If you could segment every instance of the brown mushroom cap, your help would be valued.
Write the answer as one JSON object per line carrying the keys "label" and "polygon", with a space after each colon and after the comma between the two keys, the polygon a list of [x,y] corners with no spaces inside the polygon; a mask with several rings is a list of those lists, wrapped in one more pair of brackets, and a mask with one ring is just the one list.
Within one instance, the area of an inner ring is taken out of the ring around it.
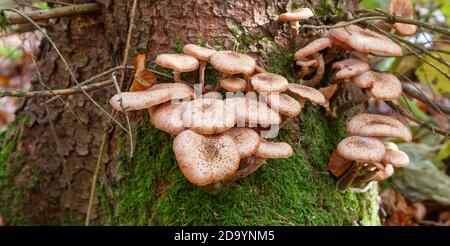
{"label": "brown mushroom cap", "polygon": [[388,38],[382,35],[367,29],[364,29],[358,26],[354,25],[350,25],[348,26],[339,28],[331,29],[327,34],[334,40],[338,40],[343,43],[358,51],[366,53],[371,53],[369,52],[377,53],[389,56],[402,56],[402,52],[401,47]]}
{"label": "brown mushroom cap", "polygon": [[184,124],[182,119],[183,109],[186,102],[178,104],[172,104],[171,102],[167,102],[157,107],[155,111],[153,111],[150,120],[151,123],[157,128],[173,135],[177,135],[181,133],[181,132],[185,130]]}
{"label": "brown mushroom cap", "polygon": [[374,180],[379,182],[385,180],[390,177],[394,174],[394,170],[393,166],[388,164],[389,165],[386,165],[384,169],[378,170],[374,179]]}
{"label": "brown mushroom cap", "polygon": [[151,91],[163,89],[177,89],[184,90],[190,94],[194,95],[194,89],[191,87],[183,83],[160,83],[156,84],[153,84],[149,89],[148,87],[147,91]]}
{"label": "brown mushroom cap", "polygon": [[299,102],[293,98],[288,95],[281,93],[272,93],[268,95],[267,94],[266,100],[269,106],[276,111],[282,114],[286,115],[290,117],[295,117],[299,115],[301,111],[301,106]]}
{"label": "brown mushroom cap", "polygon": [[228,98],[225,100],[227,107],[231,108],[235,112],[238,122],[245,122],[255,124],[281,124],[281,117],[277,112],[270,108],[264,103],[256,101],[257,100],[241,97],[235,97],[233,98]]}
{"label": "brown mushroom cap", "polygon": [[284,13],[280,15],[277,17],[277,21],[288,22],[293,21],[297,21],[310,18],[310,17],[314,16],[314,15],[311,9],[307,8],[299,8],[288,13]]}
{"label": "brown mushroom cap", "polygon": [[165,68],[169,68],[175,71],[180,72],[190,72],[196,70],[199,66],[199,62],[196,58],[183,54],[161,54],[157,56],[155,61],[157,65],[158,65]]}
{"label": "brown mushroom cap", "polygon": [[334,176],[339,177],[343,174],[350,168],[353,162],[353,161],[345,159],[338,154],[336,150],[334,150],[331,155],[329,161],[328,165],[328,169]]}
{"label": "brown mushroom cap", "polygon": [[183,47],[183,52],[188,55],[197,58],[198,60],[205,61],[209,61],[210,58],[212,54],[214,54],[216,51],[212,49],[206,48],[192,44],[188,44]]}
{"label": "brown mushroom cap", "polygon": [[321,92],[311,87],[298,84],[294,83],[289,83],[288,86],[288,91],[295,96],[298,97],[310,100],[311,102],[322,105],[326,103],[326,99]]}
{"label": "brown mushroom cap", "polygon": [[240,161],[240,156],[233,138],[227,135],[220,134],[218,135],[202,135],[187,129],[174,138],[173,147],[178,164],[183,174],[190,182],[199,186],[202,186],[222,181],[231,176],[237,171]]}
{"label": "brown mushroom cap", "polygon": [[193,95],[188,90],[177,88],[164,88],[166,89],[151,90],[132,92],[125,92],[119,93],[115,95],[110,99],[109,103],[114,109],[118,111],[122,111],[122,106],[127,111],[139,110],[149,108],[156,105],[161,104],[170,100],[175,99],[181,99],[193,97]]}
{"label": "brown mushroom cap", "polygon": [[254,155],[258,157],[265,158],[287,158],[293,155],[293,150],[291,146],[287,143],[283,142],[270,142],[266,140],[262,139],[259,145],[257,150]]}
{"label": "brown mushroom cap", "polygon": [[224,78],[219,81],[221,87],[226,90],[228,91],[235,92],[245,91],[247,87],[247,83],[244,79],[240,78]]}
{"label": "brown mushroom cap", "polygon": [[294,54],[294,58],[295,60],[299,60],[316,53],[324,49],[332,47],[333,44],[330,38],[325,37],[323,38],[319,38],[313,41],[304,47],[300,49]]}
{"label": "brown mushroom cap", "polygon": [[189,102],[185,105],[183,114],[182,119],[183,117],[184,126],[196,132],[203,134],[213,134],[223,132],[231,128],[235,125],[237,120],[235,114],[232,109],[227,108],[225,102],[221,100],[210,98],[201,98]]}
{"label": "brown mushroom cap", "polygon": [[382,141],[376,138],[355,136],[351,136],[344,139],[338,144],[337,149],[337,154],[346,159],[351,160],[362,163],[373,162],[380,162],[383,158],[385,154],[385,149],[384,145]]}
{"label": "brown mushroom cap", "polygon": [[252,77],[251,78],[251,82],[255,90],[259,92],[282,92],[286,90],[288,86],[288,83],[287,79],[280,75],[272,73],[266,73],[261,73],[257,74]]}
{"label": "brown mushroom cap", "polygon": [[251,74],[255,70],[256,62],[252,57],[231,51],[218,51],[213,54],[210,59],[210,62],[215,69],[225,74],[241,74],[239,73],[247,74]]}
{"label": "brown mushroom cap", "polygon": [[218,93],[220,92],[215,91],[211,91],[206,93],[201,97],[206,98],[210,98],[222,100],[223,99],[222,94]]}
{"label": "brown mushroom cap", "polygon": [[408,155],[404,152],[399,150],[394,150],[386,148],[386,152],[384,157],[382,161],[385,164],[390,164],[395,167],[400,168],[407,166],[409,163],[409,159]]}
{"label": "brown mushroom cap", "polygon": [[391,142],[384,142],[386,150],[389,150],[387,149],[395,151],[399,151],[399,149],[397,145],[395,143]]}
{"label": "brown mushroom cap", "polygon": [[375,137],[395,137],[401,139],[406,142],[410,142],[412,140],[412,136],[409,128],[396,119],[386,116],[374,114],[363,113],[355,116],[351,119],[347,125],[347,130],[349,134],[353,135]]}
{"label": "brown mushroom cap", "polygon": [[239,128],[235,127],[223,133],[224,135],[228,135],[232,137],[240,154],[241,158],[245,158],[250,156],[257,151],[257,149],[260,143],[260,138],[258,134],[253,130],[249,128]]}
{"label": "brown mushroom cap", "polygon": [[[388,9],[388,13],[393,15],[400,16],[408,18],[413,18],[414,16],[414,10],[413,3],[409,0],[392,0],[389,2]],[[396,23],[393,25],[396,31],[401,35],[413,35],[416,31],[417,27],[414,25],[402,23]]]}
{"label": "brown mushroom cap", "polygon": [[356,86],[360,88],[368,88],[372,86],[374,79],[375,81],[375,76],[373,75],[373,71],[369,70],[362,73],[351,78],[351,82]]}
{"label": "brown mushroom cap", "polygon": [[401,83],[395,75],[384,73],[378,73],[374,72],[371,74],[375,75],[375,78],[372,85],[371,94],[376,98],[381,100],[390,101],[396,99],[401,96],[402,92],[402,87]]}
{"label": "brown mushroom cap", "polygon": [[370,68],[368,63],[359,59],[349,58],[351,59],[347,59],[337,62],[335,62],[332,66],[333,69],[339,69],[339,70],[336,74],[336,78],[341,79],[346,78],[350,78],[357,75],[369,70]]}

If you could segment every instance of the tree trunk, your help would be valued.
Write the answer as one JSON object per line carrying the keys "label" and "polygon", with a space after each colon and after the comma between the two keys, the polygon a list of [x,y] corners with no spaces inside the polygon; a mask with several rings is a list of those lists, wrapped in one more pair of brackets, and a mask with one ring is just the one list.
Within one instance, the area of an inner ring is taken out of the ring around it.
{"label": "tree trunk", "polygon": [[[83,224],[87,210],[92,179],[105,129],[109,132],[105,153],[102,157],[90,224],[201,225],[311,225],[378,224],[375,188],[366,194],[338,193],[335,189],[335,181],[326,169],[329,154],[344,135],[345,120],[328,118],[321,109],[308,104],[300,115],[281,134],[280,138],[291,143],[296,151],[290,159],[271,160],[255,173],[217,195],[210,195],[186,181],[176,165],[171,145],[172,137],[150,126],[146,112],[131,113],[136,150],[133,159],[128,156],[128,136],[114,124],[107,125],[108,118],[82,94],[66,97],[70,109],[58,100],[44,104],[48,98],[33,98],[27,101],[17,128],[22,133],[13,152],[8,154],[3,147],[1,153],[8,156],[5,166],[0,162],[0,178],[3,171],[5,185],[0,185],[0,211],[8,224]],[[237,49],[255,58],[270,71],[284,75],[292,80],[293,71],[290,59],[295,50],[289,50],[289,27],[275,21],[276,15],[286,10],[287,1],[275,0],[236,1],[232,0],[177,0],[155,1],[138,1],[130,48],[129,65],[140,50],[144,50],[149,60],[153,60],[157,54],[179,51],[180,46],[189,43],[200,43],[223,49]],[[121,63],[127,34],[132,1],[110,0],[97,0],[102,6],[102,15],[58,19],[49,25],[47,32],[67,60],[79,82]],[[39,68],[44,82],[52,88],[64,88],[75,86],[61,60],[48,42],[44,40],[39,58]],[[114,94],[114,88],[90,93],[109,113],[108,99]],[[312,5],[321,17],[329,7],[335,8],[329,1],[313,1]],[[208,65],[206,77],[207,83],[214,83],[218,75]],[[299,34],[300,43],[317,34],[311,31]],[[352,2],[340,1],[342,9],[353,8]],[[43,90],[35,81],[33,90]],[[125,82],[129,85],[129,70]],[[186,79],[197,77],[188,74]],[[87,2],[75,0],[74,3]]]}

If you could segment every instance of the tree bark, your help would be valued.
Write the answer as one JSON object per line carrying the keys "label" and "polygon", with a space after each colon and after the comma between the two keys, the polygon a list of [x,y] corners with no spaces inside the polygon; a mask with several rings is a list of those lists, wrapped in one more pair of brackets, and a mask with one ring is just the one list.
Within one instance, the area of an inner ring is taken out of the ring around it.
{"label": "tree bark", "polygon": [[[216,196],[210,196],[185,181],[178,169],[172,155],[169,136],[147,126],[147,117],[143,111],[131,114],[135,128],[136,154],[133,159],[127,158],[125,134],[113,125],[106,125],[109,119],[82,94],[65,97],[76,116],[58,100],[46,105],[46,98],[32,98],[27,101],[24,111],[29,119],[15,150],[8,160],[8,169],[14,170],[13,185],[23,193],[22,199],[13,199],[9,195],[7,202],[16,207],[3,216],[12,223],[49,224],[82,224],[86,215],[92,179],[104,130],[108,129],[108,139],[105,153],[102,157],[100,173],[91,218],[91,224],[324,224],[350,224],[355,220],[359,222],[365,219],[359,212],[368,208],[373,209],[373,196],[357,196],[351,193],[341,194],[334,191],[334,180],[325,172],[328,155],[342,134],[337,130],[339,122],[326,118],[323,112],[310,106],[291,127],[294,131],[281,137],[296,145],[296,155],[290,159],[269,163],[255,174]],[[149,60],[153,60],[159,53],[174,52],[174,46],[190,43],[201,43],[232,50],[236,44],[233,38],[233,29],[241,30],[240,45],[262,65],[271,63],[260,57],[260,51],[267,48],[262,40],[271,40],[281,47],[289,47],[289,26],[275,21],[276,15],[286,11],[287,0],[254,0],[246,1],[224,0],[178,0],[156,1],[138,1],[128,64],[132,63],[139,50],[144,50]],[[133,1],[111,0],[97,0],[102,6],[102,15],[55,19],[46,30],[66,59],[80,81],[120,64],[127,36],[130,10]],[[68,88],[75,85],[55,51],[47,41],[43,41],[38,59],[43,81],[52,88]],[[109,112],[107,101],[114,93],[114,88],[89,93]],[[299,39],[304,41],[317,34],[311,32],[300,33]],[[336,131],[328,136],[313,136],[322,131]],[[20,213],[24,220],[15,222],[10,217]],[[320,8],[319,3],[332,4],[327,1],[313,1],[312,6]],[[342,6],[352,7],[352,1],[341,1]],[[36,82],[32,90],[45,90]],[[348,213],[338,219],[335,213]],[[129,83],[130,75],[128,71],[125,82]],[[366,215],[374,217],[375,211],[371,211]],[[89,2],[74,0],[74,4]],[[288,179],[285,185],[279,179]],[[329,136],[335,137],[332,141],[328,141]],[[302,210],[315,207],[310,211]]]}

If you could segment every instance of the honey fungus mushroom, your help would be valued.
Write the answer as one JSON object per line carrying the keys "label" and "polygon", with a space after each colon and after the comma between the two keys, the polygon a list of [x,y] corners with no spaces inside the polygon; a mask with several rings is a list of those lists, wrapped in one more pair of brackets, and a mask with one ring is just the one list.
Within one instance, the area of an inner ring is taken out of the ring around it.
{"label": "honey fungus mushroom", "polygon": [[339,69],[336,74],[335,77],[339,79],[344,79],[353,77],[362,73],[369,70],[370,68],[368,63],[359,59],[351,58],[336,62],[332,65],[333,70],[334,69]]}
{"label": "honey fungus mushroom", "polygon": [[347,25],[349,26],[339,28],[331,29],[328,33],[328,37],[333,40],[333,43],[339,45],[348,50],[354,50],[359,51],[365,53],[374,53],[383,55],[388,56],[402,56],[402,51],[400,46],[392,41],[387,37],[377,33],[368,29],[364,29],[356,25]]}
{"label": "honey fungus mushroom", "polygon": [[273,109],[281,114],[291,117],[295,117],[299,115],[301,111],[301,105],[298,101],[286,94],[282,93],[271,93],[266,96],[266,98],[267,104]]}
{"label": "honey fungus mushroom", "polygon": [[262,139],[255,154],[253,154],[257,157],[266,158],[264,159],[275,158],[287,158],[293,155],[293,150],[291,146],[287,143],[283,142],[272,142]]}
{"label": "honey fungus mushroom", "polygon": [[232,98],[227,98],[224,102],[227,104],[227,108],[233,110],[235,113],[238,123],[259,124],[277,125],[281,123],[281,117],[277,112],[270,108],[264,103],[256,101],[258,100],[242,97],[236,97]]}
{"label": "honey fungus mushroom", "polygon": [[306,100],[310,100],[313,104],[325,105],[326,104],[326,100],[323,94],[319,91],[311,87],[293,83],[289,83],[288,86],[288,91],[297,98],[302,106],[303,106]]}
{"label": "honey fungus mushroom", "polygon": [[232,137],[235,143],[241,158],[245,158],[250,156],[256,152],[260,144],[260,138],[258,134],[253,129],[242,127],[235,127],[223,133],[224,135],[228,135]]}
{"label": "honey fungus mushroom", "polygon": [[187,129],[174,138],[173,147],[178,164],[185,177],[192,183],[199,186],[203,186],[223,181],[234,174],[238,169],[241,157],[234,141],[232,137],[226,134],[212,135],[203,135]]}
{"label": "honey fungus mushroom", "polygon": [[300,26],[298,21],[308,19],[314,16],[314,14],[311,9],[307,8],[299,8],[288,13],[284,13],[280,15],[277,17],[277,21],[282,22],[289,22],[291,30],[291,43],[295,45],[299,32],[299,28]]}
{"label": "honey fungus mushroom", "polygon": [[199,83],[203,86],[205,82],[204,77],[205,73],[206,63],[209,62],[211,56],[216,52],[215,50],[202,47],[192,44],[188,44],[183,47],[183,52],[188,55],[197,58],[199,61]]}
{"label": "honey fungus mushroom", "polygon": [[210,62],[213,67],[217,70],[223,73],[225,78],[230,75],[239,74],[244,74],[244,79],[254,72],[256,65],[256,61],[252,57],[231,51],[216,51],[210,58]]}
{"label": "honey fungus mushroom", "polygon": [[194,57],[183,54],[161,54],[157,56],[155,61],[157,65],[162,66],[160,67],[168,68],[173,70],[174,78],[175,82],[180,82],[181,78],[180,74],[184,72],[191,72],[195,70],[199,67],[199,61],[195,58]]}
{"label": "honey fungus mushroom", "polygon": [[[388,9],[388,13],[397,16],[399,16],[413,19],[414,15],[414,10],[413,3],[409,0],[390,0],[389,2]],[[394,23],[393,26],[396,31],[398,34],[407,36],[412,35],[416,32],[417,27],[414,25],[402,23]]]}
{"label": "honey fungus mushroom", "polygon": [[258,92],[282,92],[288,89],[288,83],[287,79],[282,76],[273,73],[269,73],[265,72],[266,73],[261,73],[257,74],[252,77],[251,78],[251,85],[252,83],[254,89]]}
{"label": "honey fungus mushroom", "polygon": [[182,117],[184,107],[187,102],[182,102],[178,104],[173,103],[169,102],[166,102],[155,109],[151,114],[150,121],[155,127],[168,133],[176,136],[186,129],[183,122]]}

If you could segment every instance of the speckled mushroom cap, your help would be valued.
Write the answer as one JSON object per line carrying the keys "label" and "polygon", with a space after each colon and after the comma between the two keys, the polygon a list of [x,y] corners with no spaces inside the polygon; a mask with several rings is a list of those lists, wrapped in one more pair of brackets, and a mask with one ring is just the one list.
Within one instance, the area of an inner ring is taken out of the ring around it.
{"label": "speckled mushroom cap", "polygon": [[224,78],[219,81],[220,87],[228,91],[235,92],[245,91],[247,87],[247,83],[244,79],[240,78]]}
{"label": "speckled mushroom cap", "polygon": [[393,137],[401,139],[406,142],[410,142],[412,140],[412,136],[409,128],[396,119],[386,116],[374,114],[362,113],[355,116],[348,122],[347,127],[347,132],[352,135],[364,136],[377,137]]}
{"label": "speckled mushroom cap", "polygon": [[359,59],[351,58],[336,62],[332,65],[333,70],[334,69],[339,69],[339,70],[336,74],[336,78],[340,79],[349,78],[360,74],[370,69],[370,67],[368,63]]}
{"label": "speckled mushroom cap", "polygon": [[188,44],[183,47],[183,52],[188,55],[197,58],[198,60],[205,61],[209,61],[212,54],[214,54],[216,51],[212,49],[202,47],[197,45],[192,44]]}
{"label": "speckled mushroom cap", "polygon": [[[388,13],[393,15],[400,16],[408,18],[413,18],[414,16],[414,10],[413,3],[409,0],[392,0],[389,2],[388,9]],[[398,34],[403,35],[413,35],[416,31],[417,27],[414,25],[402,23],[396,23],[393,25]]]}
{"label": "speckled mushroom cap", "polygon": [[293,21],[297,21],[310,18],[310,17],[314,16],[314,15],[311,9],[307,8],[299,8],[288,13],[284,13],[280,15],[277,17],[277,21],[288,22]]}
{"label": "speckled mushroom cap", "polygon": [[157,65],[158,65],[165,68],[169,68],[175,71],[180,72],[190,72],[196,70],[199,66],[199,62],[196,58],[183,54],[161,54],[157,56],[155,61]]}
{"label": "speckled mushroom cap", "polygon": [[177,89],[184,90],[193,96],[194,94],[194,89],[191,87],[183,83],[160,83],[156,84],[153,84],[149,89],[148,87],[147,91],[152,91],[162,89]]}
{"label": "speckled mushroom cap", "polygon": [[349,46],[354,49],[365,53],[369,53],[371,52],[384,55],[391,56],[401,56],[402,52],[401,47],[388,38],[382,35],[367,29],[364,29],[358,26],[354,25],[350,25],[343,28],[338,28],[332,29],[327,33],[333,40],[337,40]]}
{"label": "speckled mushroom cap", "polygon": [[240,156],[233,138],[227,135],[220,134],[218,135],[202,135],[190,130],[186,130],[179,134],[174,140],[173,147],[178,164],[185,177],[192,183],[199,186],[202,186],[222,181],[231,176],[237,171],[240,161]]}
{"label": "speckled mushroom cap", "polygon": [[244,122],[254,124],[281,124],[281,117],[277,112],[270,108],[264,103],[256,101],[256,100],[243,97],[235,97],[233,98],[227,98],[225,101],[228,107],[234,110],[237,118],[238,122]]}
{"label": "speckled mushroom cap", "polygon": [[314,103],[322,105],[326,103],[326,99],[321,92],[311,87],[298,84],[294,83],[289,83],[288,86],[288,91],[296,97],[297,97],[309,100]]}
{"label": "speckled mushroom cap", "polygon": [[251,74],[255,70],[256,62],[252,57],[231,51],[218,51],[213,54],[210,59],[210,62],[215,69],[225,74],[241,74],[239,73],[247,74]]}
{"label": "speckled mushroom cap", "polygon": [[379,182],[385,180],[390,177],[394,174],[394,167],[392,165],[388,164],[389,165],[385,165],[385,168],[377,171],[376,175],[374,179],[374,180]]}
{"label": "speckled mushroom cap", "polygon": [[402,87],[401,83],[396,76],[386,73],[382,73],[372,72],[372,76],[374,76],[373,85],[372,83],[371,93],[374,97],[378,99],[387,101],[391,101],[400,97],[402,93]]}
{"label": "speckled mushroom cap", "polygon": [[313,41],[304,47],[300,49],[294,54],[294,58],[295,60],[299,60],[316,53],[324,49],[332,47],[333,43],[330,38],[326,37],[322,38],[319,38]]}
{"label": "speckled mushroom cap", "polygon": [[235,114],[232,109],[227,108],[225,102],[221,100],[210,98],[201,98],[189,102],[185,105],[183,114],[182,119],[183,117],[184,126],[196,132],[203,134],[213,134],[223,132],[231,128],[235,125],[237,120]]}
{"label": "speckled mushroom cap", "polygon": [[286,90],[287,90],[288,84],[288,83],[287,79],[280,75],[266,72],[267,73],[261,73],[257,74],[252,77],[251,78],[251,82],[255,90],[259,92],[282,92]]}
{"label": "speckled mushroom cap", "polygon": [[344,139],[338,144],[337,149],[337,154],[346,159],[355,161],[360,163],[375,162],[380,162],[383,158],[385,154],[385,148],[383,142],[377,138],[356,136],[351,136]]}
{"label": "speckled mushroom cap", "polygon": [[257,151],[257,149],[260,143],[260,138],[258,134],[253,130],[249,128],[234,127],[227,131],[222,134],[227,135],[228,135],[232,137],[240,154],[241,158],[245,158],[250,156]]}
{"label": "speckled mushroom cap", "polygon": [[122,107],[127,111],[139,110],[149,108],[156,105],[161,104],[170,100],[175,99],[180,99],[189,98],[193,96],[188,90],[177,88],[164,88],[166,89],[151,90],[132,92],[125,92],[119,93],[115,95],[110,99],[109,103],[115,110],[122,111]]}
{"label": "speckled mushroom cap", "polygon": [[349,169],[351,166],[353,162],[353,161],[346,159],[340,156],[337,152],[337,150],[334,150],[330,156],[330,158],[328,164],[328,169],[334,176],[338,177],[345,173],[345,171]]}
{"label": "speckled mushroom cap", "polygon": [[293,150],[291,146],[287,143],[283,142],[270,142],[266,140],[262,139],[259,145],[257,150],[254,155],[258,157],[265,158],[287,158],[293,155]]}
{"label": "speckled mushroom cap", "polygon": [[362,73],[351,78],[351,82],[356,86],[360,88],[368,88],[372,86],[374,80],[373,71],[369,70]]}
{"label": "speckled mushroom cap", "polygon": [[382,161],[385,164],[390,164],[395,167],[400,168],[404,167],[408,165],[410,160],[409,159],[408,155],[404,152],[399,150],[394,150],[387,148],[386,147],[386,152],[384,157]]}
{"label": "speckled mushroom cap", "polygon": [[286,115],[290,117],[295,117],[299,115],[301,111],[301,105],[297,100],[293,98],[288,95],[281,93],[271,93],[266,96],[266,100],[269,106],[276,111],[284,115]]}
{"label": "speckled mushroom cap", "polygon": [[151,115],[150,122],[157,128],[173,135],[177,135],[181,133],[181,132],[185,130],[184,124],[182,118],[183,108],[186,103],[187,102],[183,102],[178,104],[173,104],[170,102],[166,102],[156,108]]}

